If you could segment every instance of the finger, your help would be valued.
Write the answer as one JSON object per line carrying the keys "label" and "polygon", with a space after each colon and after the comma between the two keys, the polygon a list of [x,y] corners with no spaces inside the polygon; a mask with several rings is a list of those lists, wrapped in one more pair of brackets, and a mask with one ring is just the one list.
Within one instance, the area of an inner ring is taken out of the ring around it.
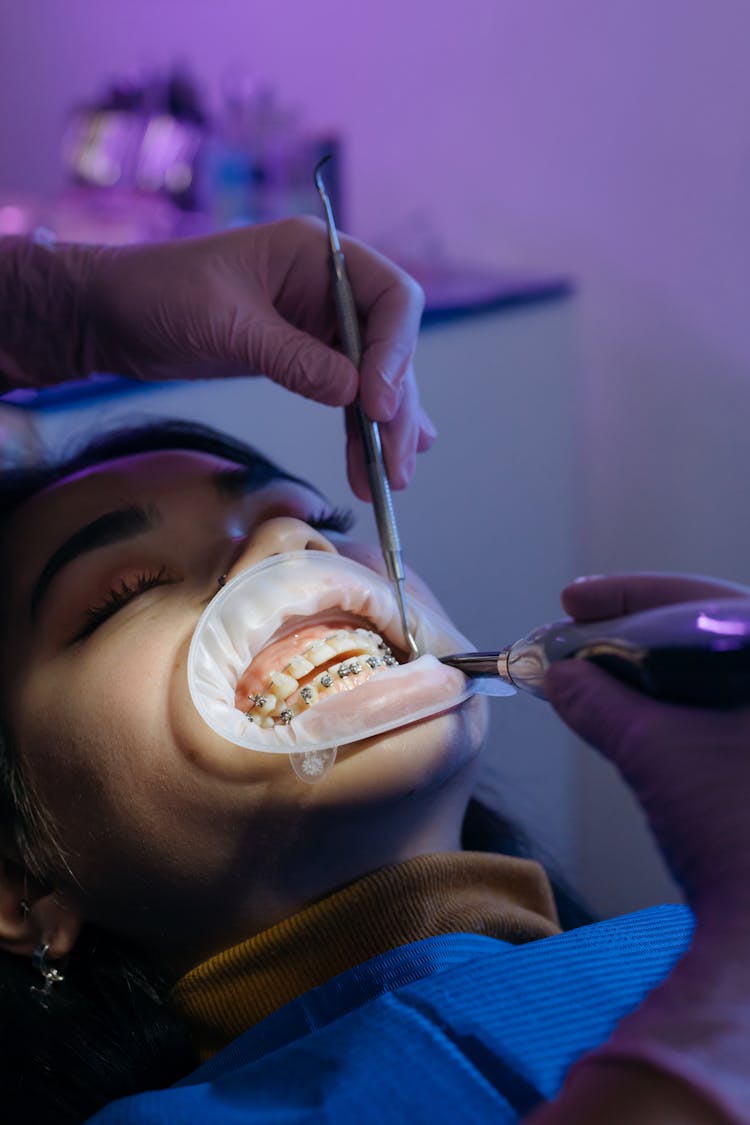
{"label": "finger", "polygon": [[353,492],[357,498],[365,502],[371,502],[371,496],[360,429],[354,409],[350,407],[345,410],[346,453],[347,476]]}
{"label": "finger", "polygon": [[432,421],[426,413],[420,406],[419,419],[419,436],[417,446],[417,452],[422,453],[428,451],[437,439],[438,433]]}
{"label": "finger", "polygon": [[350,280],[358,309],[364,323],[360,394],[363,407],[370,418],[379,422],[391,421],[395,416],[400,404],[403,385],[410,375],[424,303],[424,292],[410,276],[376,252],[352,239],[344,238],[342,242]]}
{"label": "finger", "polygon": [[566,724],[618,766],[631,783],[639,780],[641,769],[653,776],[668,767],[668,759],[676,753],[684,769],[694,750],[710,749],[712,753],[733,753],[746,761],[750,708],[734,709],[713,709],[666,702],[652,698],[617,679],[589,661],[570,659],[553,664],[545,675],[544,686],[549,702]]}
{"label": "finger", "polygon": [[[348,409],[345,413],[346,424],[347,444],[346,458],[347,462],[347,473],[352,489],[357,497],[367,502],[372,501],[359,427],[353,411]],[[428,415],[419,407],[417,417],[418,421],[417,426],[416,453],[421,453],[430,449],[437,438],[437,432]],[[380,428],[385,451],[388,441],[387,424]],[[407,485],[413,475],[413,467],[407,481]]]}
{"label": "finger", "polygon": [[248,359],[252,355],[255,366],[274,381],[292,391],[320,403],[333,406],[347,406],[354,400],[357,394],[359,379],[356,369],[346,357],[304,332],[294,328],[274,311],[270,311],[261,323],[255,322],[250,329],[248,344]]}
{"label": "finger", "polygon": [[[648,809],[654,791],[669,789],[671,774],[675,782],[689,779],[691,785],[702,785],[700,774],[705,765],[707,794],[700,799],[705,804],[712,786],[722,778],[722,771],[731,767],[737,772],[739,790],[744,791],[748,781],[747,754],[750,708],[723,710],[680,705],[653,699],[618,680],[586,660],[564,660],[553,665],[545,675],[544,686],[549,702],[563,721],[616,766]],[[743,803],[742,819],[746,825],[746,811]]]}
{"label": "finger", "polygon": [[586,660],[563,660],[551,666],[544,679],[544,688],[550,703],[562,720],[587,742],[626,772],[629,766],[624,751],[628,745],[631,725],[636,721],[644,732],[648,723],[644,721],[650,710],[666,705],[657,704]]}
{"label": "finger", "polygon": [[576,581],[562,590],[561,599],[564,610],[578,621],[591,621],[622,616],[658,606],[709,597],[716,598],[739,596],[748,593],[748,589],[737,584],[694,575],[644,572],[593,577]]}
{"label": "finger", "polygon": [[416,457],[420,431],[420,409],[416,382],[413,377],[405,383],[403,399],[397,415],[392,421],[382,424],[380,428],[384,458],[388,479],[392,489],[398,491],[406,488],[413,478],[416,464]]}

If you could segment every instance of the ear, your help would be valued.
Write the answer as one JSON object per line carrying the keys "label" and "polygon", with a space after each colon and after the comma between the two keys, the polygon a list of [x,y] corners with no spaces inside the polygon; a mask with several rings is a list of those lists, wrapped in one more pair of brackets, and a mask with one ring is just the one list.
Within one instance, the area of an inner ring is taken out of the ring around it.
{"label": "ear", "polygon": [[66,903],[62,895],[41,886],[22,866],[0,857],[0,950],[29,957],[40,944],[48,944],[50,960],[56,960],[65,957],[72,951],[83,924],[80,914]]}

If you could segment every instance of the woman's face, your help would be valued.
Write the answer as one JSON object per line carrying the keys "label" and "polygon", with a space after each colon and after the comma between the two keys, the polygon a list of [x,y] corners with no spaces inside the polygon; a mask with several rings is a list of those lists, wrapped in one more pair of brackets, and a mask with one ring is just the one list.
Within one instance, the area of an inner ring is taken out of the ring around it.
{"label": "woman's face", "polygon": [[[220,738],[205,725],[188,696],[186,667],[189,644],[199,616],[217,592],[219,575],[235,575],[273,554],[298,550],[338,551],[381,570],[377,553],[329,529],[327,504],[313,489],[281,478],[251,489],[240,466],[208,454],[183,450],[140,454],[96,466],[36,494],[11,518],[0,546],[3,712],[10,736],[49,811],[70,866],[53,874],[58,893],[82,917],[170,953],[181,968],[274,922],[369,870],[419,854],[458,847],[460,825],[487,719],[484,705],[476,699],[440,715],[341,749],[334,769],[316,785],[305,785],[293,774],[287,756],[246,751]],[[426,601],[425,588],[413,578],[412,587]]]}

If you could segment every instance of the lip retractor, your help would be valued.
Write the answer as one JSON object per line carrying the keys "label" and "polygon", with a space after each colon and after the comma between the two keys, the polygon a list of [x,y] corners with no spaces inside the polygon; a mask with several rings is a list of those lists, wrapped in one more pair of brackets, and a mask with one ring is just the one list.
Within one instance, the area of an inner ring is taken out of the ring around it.
{"label": "lip retractor", "polygon": [[472,646],[438,611],[412,600],[412,618],[421,657],[409,661],[403,646],[399,609],[390,584],[379,574],[343,556],[323,551],[300,551],[271,557],[237,576],[216,595],[200,619],[188,653],[188,679],[191,696],[200,715],[215,732],[239,746],[252,750],[293,755],[330,754],[337,748],[456,707],[474,693],[471,684],[461,672],[440,664],[439,656]]}

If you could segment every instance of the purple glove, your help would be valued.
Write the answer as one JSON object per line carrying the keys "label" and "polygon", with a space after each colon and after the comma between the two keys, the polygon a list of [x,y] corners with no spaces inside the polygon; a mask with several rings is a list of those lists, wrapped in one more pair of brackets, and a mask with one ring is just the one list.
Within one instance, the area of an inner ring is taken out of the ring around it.
{"label": "purple glove", "polygon": [[[145,380],[216,377],[263,373],[290,390],[331,406],[349,406],[359,392],[364,410],[381,425],[385,461],[393,488],[405,488],[413,474],[416,454],[430,447],[436,431],[420,407],[412,364],[423,303],[420,287],[394,264],[355,240],[342,238],[349,276],[362,320],[363,356],[360,374],[335,347],[337,327],[328,271],[326,229],[318,220],[304,218],[239,229],[199,239],[121,247],[43,246],[17,239],[5,239],[0,250],[0,368],[11,384],[41,386],[85,376],[93,371],[111,371]],[[370,498],[359,436],[348,426],[347,464],[352,488],[360,498]]]}
{"label": "purple glove", "polygon": [[[636,795],[672,871],[683,888],[696,915],[696,931],[691,947],[667,980],[618,1026],[610,1040],[571,1070],[571,1093],[593,1063],[641,1063],[682,1082],[726,1121],[750,1123],[750,814],[750,708],[716,711],[659,703],[620,683],[587,662],[567,661],[552,667],[544,682],[550,701],[563,720],[614,763]],[[680,601],[748,594],[747,588],[687,576],[629,575],[583,580],[567,588],[561,596],[565,610],[580,621],[603,619]],[[549,1106],[549,1122],[557,1120]]]}

